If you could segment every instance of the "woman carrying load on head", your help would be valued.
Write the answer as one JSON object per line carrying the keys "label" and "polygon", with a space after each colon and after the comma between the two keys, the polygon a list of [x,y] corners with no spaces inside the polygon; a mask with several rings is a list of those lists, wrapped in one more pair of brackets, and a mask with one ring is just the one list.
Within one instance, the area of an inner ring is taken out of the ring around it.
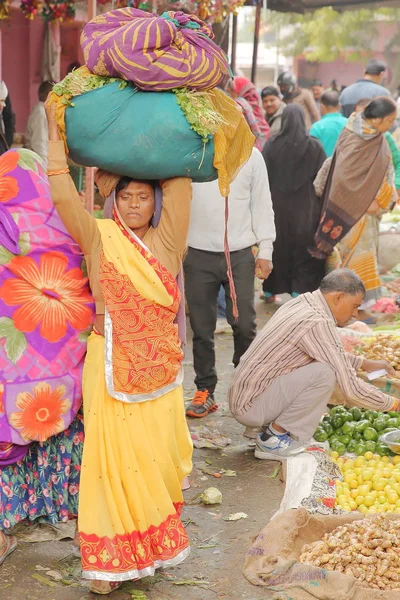
{"label": "woman carrying load on head", "polygon": [[83,208],[68,171],[63,143],[59,137],[54,111],[48,106],[49,134],[49,171],[53,202],[66,228],[79,245],[86,258],[90,283],[96,305],[95,327],[89,338],[83,380],[85,443],[82,464],[78,524],[84,577],[92,580],[91,591],[101,594],[109,593],[123,582],[153,575],[156,568],[177,565],[189,554],[189,540],[180,519],[183,502],[181,484],[191,469],[192,444],[185,419],[182,385],[182,350],[176,322],[181,299],[176,279],[180,271],[182,256],[185,250],[190,217],[191,181],[185,177],[162,182],[162,212],[156,229],[151,220],[156,218],[158,191],[151,182],[103,175],[98,181],[99,187],[110,195],[105,204],[105,220],[96,220]]}
{"label": "woman carrying load on head", "polygon": [[241,106],[244,116],[253,134],[256,138],[255,147],[261,151],[268,140],[270,135],[270,128],[264,116],[261,106],[260,98],[254,84],[244,77],[237,77],[229,81],[227,87],[227,91],[232,98]]}
{"label": "woman carrying load on head", "polygon": [[79,248],[65,229],[53,206],[44,164],[39,156],[27,149],[14,149],[0,156],[0,441],[0,565],[16,547],[16,538],[4,534],[21,521],[42,521],[52,524],[68,520],[70,515],[77,515],[78,507],[80,469],[84,438],[82,416],[79,411],[82,403],[82,376],[87,334],[94,317],[94,303],[81,267],[83,257]]}

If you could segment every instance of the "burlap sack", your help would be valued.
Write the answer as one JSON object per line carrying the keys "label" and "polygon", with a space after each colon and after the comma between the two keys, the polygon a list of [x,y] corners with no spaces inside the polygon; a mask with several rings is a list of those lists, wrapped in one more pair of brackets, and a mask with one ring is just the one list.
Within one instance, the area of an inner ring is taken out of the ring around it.
{"label": "burlap sack", "polygon": [[[398,378],[382,377],[370,382],[367,377],[366,373],[359,373],[359,377],[365,381],[379,388],[383,392],[392,396],[400,400],[400,379]],[[347,400],[340,387],[336,385],[334,392],[329,402],[329,404],[339,405],[340,404],[347,406],[355,406],[356,404],[350,400]],[[400,594],[398,599],[400,600]]]}
{"label": "burlap sack", "polygon": [[[244,575],[253,585],[264,586],[275,592],[273,600],[400,600],[400,591],[380,591],[363,586],[354,578],[337,572],[302,564],[298,560],[303,546],[321,539],[325,533],[331,532],[338,526],[364,517],[359,513],[336,516],[311,515],[303,508],[285,512],[273,519],[262,531],[247,554],[244,569]],[[399,515],[390,515],[391,519],[399,519]]]}

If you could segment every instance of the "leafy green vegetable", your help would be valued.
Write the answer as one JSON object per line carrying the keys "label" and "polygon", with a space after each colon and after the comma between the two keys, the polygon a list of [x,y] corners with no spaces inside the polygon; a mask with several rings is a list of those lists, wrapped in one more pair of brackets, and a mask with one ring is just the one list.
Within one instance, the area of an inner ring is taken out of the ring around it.
{"label": "leafy green vegetable", "polygon": [[222,117],[215,109],[206,92],[191,91],[186,88],[177,88],[172,90],[176,97],[177,102],[192,129],[202,138],[203,143],[207,143],[223,123],[224,121]]}
{"label": "leafy green vegetable", "polygon": [[53,86],[53,92],[58,96],[64,96],[63,103],[69,106],[74,106],[72,98],[102,87],[111,83],[118,82],[121,84],[119,86],[122,90],[132,83],[121,79],[109,77],[105,77],[92,74],[85,76],[84,77],[80,69],[76,69],[67,75],[61,82],[57,83]]}

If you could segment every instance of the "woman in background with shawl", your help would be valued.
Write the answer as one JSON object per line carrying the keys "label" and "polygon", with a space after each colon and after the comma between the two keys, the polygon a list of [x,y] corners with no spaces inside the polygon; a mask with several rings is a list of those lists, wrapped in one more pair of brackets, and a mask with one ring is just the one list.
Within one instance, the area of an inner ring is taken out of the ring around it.
{"label": "woman in background with shawl", "polygon": [[268,139],[270,134],[270,128],[266,120],[261,107],[260,98],[257,92],[255,85],[245,78],[241,77],[236,77],[228,82],[228,92],[233,99],[241,106],[244,116],[253,134],[256,138],[255,147],[261,151]]}
{"label": "woman in background with shawl", "polygon": [[[37,155],[27,149],[9,150],[0,157],[0,464],[0,532],[5,531],[25,519],[44,521],[52,524],[68,520],[69,515],[77,515],[80,469],[83,445],[83,421],[79,411],[82,401],[82,375],[87,335],[94,317],[94,304],[81,268],[83,258],[79,248],[66,231],[54,208],[43,162]],[[0,565],[16,546],[15,538],[0,534]]]}
{"label": "woman in background with shawl", "polygon": [[303,109],[294,103],[285,108],[282,114],[281,131],[270,139],[263,151],[269,177],[277,234],[274,245],[273,260],[274,270],[262,286],[267,300],[278,294],[289,293],[294,297],[300,294],[316,290],[325,274],[325,261],[312,258],[306,250],[312,243],[321,210],[321,206],[314,189],[313,182],[326,157],[322,146],[318,140],[310,136],[306,129]]}
{"label": "woman in background with shawl", "polygon": [[83,380],[85,435],[78,520],[83,576],[92,581],[91,592],[106,595],[126,581],[152,575],[158,567],[173,567],[189,555],[189,540],[180,518],[183,501],[181,485],[191,469],[192,444],[185,418],[182,384],[182,350],[176,321],[181,299],[176,279],[181,269],[182,256],[185,251],[190,218],[191,181],[185,177],[162,182],[162,211],[157,229],[152,226],[157,192],[152,183],[112,175],[99,177],[98,184],[103,194],[110,194],[105,205],[105,220],[96,220],[83,208],[68,171],[63,143],[59,138],[54,111],[48,107],[49,131],[49,167],[53,202],[66,228],[79,245],[86,258],[90,283],[96,304],[95,330],[89,337]]}
{"label": "woman in background with shawl", "polygon": [[361,309],[366,312],[360,314],[360,319],[370,319],[366,310],[380,298],[380,284],[377,254],[380,216],[389,210],[397,200],[392,154],[384,135],[393,125],[396,115],[396,105],[392,99],[387,97],[380,97],[371,101],[361,110],[351,116],[337,143],[335,153],[330,164],[325,165],[316,182],[318,193],[322,195],[324,209],[321,222],[315,235],[316,249],[312,251],[314,255],[328,256],[336,245],[341,255],[342,265],[355,271],[362,279],[367,291],[366,297]]}

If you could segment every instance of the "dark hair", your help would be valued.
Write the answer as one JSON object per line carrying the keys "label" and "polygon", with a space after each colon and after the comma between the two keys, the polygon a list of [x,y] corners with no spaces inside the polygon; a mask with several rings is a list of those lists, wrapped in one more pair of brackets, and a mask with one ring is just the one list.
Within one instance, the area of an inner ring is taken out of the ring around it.
{"label": "dark hair", "polygon": [[47,98],[53,87],[53,83],[49,81],[43,81],[39,86],[38,91],[38,95],[39,101],[44,102]]}
{"label": "dark hair", "polygon": [[397,111],[397,107],[395,102],[390,98],[386,96],[382,96],[373,99],[365,108],[362,116],[366,119],[373,119],[384,118],[392,114]]}
{"label": "dark hair", "polygon": [[279,91],[276,87],[271,85],[264,88],[263,89],[261,92],[261,98],[264,98],[268,96],[273,96],[280,97],[280,95]]}
{"label": "dark hair", "polygon": [[316,86],[318,86],[323,87],[323,83],[322,80],[318,79],[314,79],[311,83],[311,87]]}
{"label": "dark hair", "polygon": [[323,294],[339,292],[343,293],[347,295],[355,296],[361,292],[365,298],[366,292],[365,287],[360,277],[353,271],[349,269],[336,269],[327,275],[322,281],[320,286],[320,290]]}
{"label": "dark hair", "polygon": [[78,62],[73,62],[69,64],[67,68],[67,74],[71,73],[72,71],[81,67],[82,65]]}
{"label": "dark hair", "polygon": [[375,75],[380,75],[381,73],[386,71],[387,67],[386,63],[384,61],[377,59],[372,59],[370,60],[369,60],[366,66],[365,71],[366,74]]}
{"label": "dark hair", "polygon": [[152,187],[152,188],[154,192],[155,187],[155,183],[152,181],[148,180],[144,180],[134,179],[130,177],[126,176],[122,176],[124,177],[121,177],[116,186],[115,190],[115,194],[116,196],[122,191],[126,189],[129,185],[129,184],[133,182],[138,183],[143,183]]}
{"label": "dark hair", "polygon": [[329,90],[324,92],[321,98],[321,102],[324,106],[337,108],[339,105],[339,94],[338,92],[333,90]]}

